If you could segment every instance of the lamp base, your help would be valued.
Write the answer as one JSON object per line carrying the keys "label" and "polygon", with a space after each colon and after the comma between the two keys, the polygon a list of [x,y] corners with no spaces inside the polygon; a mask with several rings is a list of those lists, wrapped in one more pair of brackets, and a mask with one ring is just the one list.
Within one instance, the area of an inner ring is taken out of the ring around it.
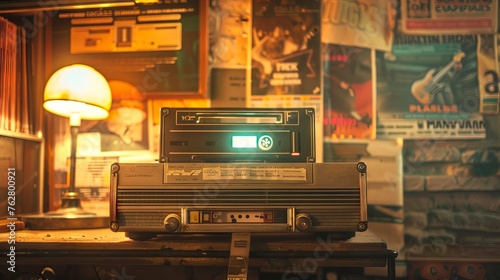
{"label": "lamp base", "polygon": [[24,222],[27,229],[32,229],[43,230],[47,229],[58,230],[81,229],[85,229],[104,228],[109,227],[109,217],[105,216],[87,215],[81,215],[59,216],[52,215],[45,213],[37,215],[30,215],[21,217],[21,220]]}
{"label": "lamp base", "polygon": [[59,230],[68,229],[83,229],[102,228],[109,227],[109,217],[105,216],[99,216],[93,213],[87,212],[82,208],[78,193],[74,192],[66,192],[62,198],[62,203],[59,209],[36,215],[28,215],[21,218],[21,219],[25,224],[27,229],[61,229]]}

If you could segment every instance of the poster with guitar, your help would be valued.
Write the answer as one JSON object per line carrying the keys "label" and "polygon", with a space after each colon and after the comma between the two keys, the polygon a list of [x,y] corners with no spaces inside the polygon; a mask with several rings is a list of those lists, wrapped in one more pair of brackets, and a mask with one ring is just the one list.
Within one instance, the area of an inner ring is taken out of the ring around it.
{"label": "poster with guitar", "polygon": [[376,56],[377,74],[377,137],[391,139],[400,137],[412,139],[425,138],[451,138],[464,138],[480,139],[486,137],[485,127],[480,108],[479,74],[478,43],[478,35],[400,35],[395,37],[394,46],[392,52],[378,52]]}
{"label": "poster with guitar", "polygon": [[251,92],[252,96],[279,95],[319,95],[321,82],[320,65],[320,0],[297,0],[291,1],[269,0],[254,0],[253,5],[251,65],[252,69],[251,75],[252,79]]}
{"label": "poster with guitar", "polygon": [[[445,76],[449,74],[452,70],[452,69],[460,67],[461,60],[465,57],[465,53],[463,51],[459,51],[457,54],[453,55],[453,59],[437,73],[435,68],[430,69],[423,78],[416,81],[412,84],[411,88],[411,92],[413,96],[420,104],[424,105],[428,105],[432,103],[437,95],[439,99],[441,97],[440,92],[444,92],[446,85],[441,82]],[[442,99],[439,103],[443,103]]]}

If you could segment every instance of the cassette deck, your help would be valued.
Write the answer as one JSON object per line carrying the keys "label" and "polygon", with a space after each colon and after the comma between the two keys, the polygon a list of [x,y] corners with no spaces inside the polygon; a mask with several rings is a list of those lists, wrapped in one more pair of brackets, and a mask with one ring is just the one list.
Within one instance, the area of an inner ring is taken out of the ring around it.
{"label": "cassette deck", "polygon": [[125,232],[127,236],[133,239],[148,239],[160,234],[237,232],[288,233],[334,233],[350,235],[357,231],[367,230],[366,185],[366,165],[361,162],[357,163],[114,163],[111,168],[111,185],[110,228],[114,231]]}
{"label": "cassette deck", "polygon": [[249,111],[242,108],[161,108],[160,135],[160,152],[159,159],[161,163],[173,162],[315,162],[315,137],[314,133],[315,111],[311,108],[290,108],[284,109],[262,108],[253,108]]}
{"label": "cassette deck", "polygon": [[298,234],[302,233],[327,234],[339,238],[353,237],[356,231],[367,230],[367,166],[362,162],[315,163],[315,112],[313,108],[161,108],[159,162],[153,163],[115,163],[111,165],[110,216],[110,227],[112,231],[123,232],[132,239],[149,239],[161,234],[204,233],[283,233]]}

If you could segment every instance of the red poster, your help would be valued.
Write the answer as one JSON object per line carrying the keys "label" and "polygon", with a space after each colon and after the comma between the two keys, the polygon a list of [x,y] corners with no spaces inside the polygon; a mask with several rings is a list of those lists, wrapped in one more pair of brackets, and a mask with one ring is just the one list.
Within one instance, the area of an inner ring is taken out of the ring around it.
{"label": "red poster", "polygon": [[497,1],[485,0],[466,1],[460,0],[401,0],[401,25],[403,33],[412,34],[450,34],[495,33],[497,29]]}
{"label": "red poster", "polygon": [[324,134],[326,138],[343,138],[372,139],[375,137],[374,122],[374,97],[372,73],[372,51],[368,49],[330,44],[324,45],[324,105],[325,109],[324,128]]}

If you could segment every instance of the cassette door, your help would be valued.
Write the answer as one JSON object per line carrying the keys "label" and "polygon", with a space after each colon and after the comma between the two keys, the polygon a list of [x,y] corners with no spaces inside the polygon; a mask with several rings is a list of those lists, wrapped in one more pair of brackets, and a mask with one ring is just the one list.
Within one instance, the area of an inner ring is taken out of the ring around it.
{"label": "cassette door", "polygon": [[173,162],[315,162],[315,112],[313,108],[289,108],[285,109],[259,108],[191,108],[187,109],[161,108],[160,151],[159,159],[161,163]]}

